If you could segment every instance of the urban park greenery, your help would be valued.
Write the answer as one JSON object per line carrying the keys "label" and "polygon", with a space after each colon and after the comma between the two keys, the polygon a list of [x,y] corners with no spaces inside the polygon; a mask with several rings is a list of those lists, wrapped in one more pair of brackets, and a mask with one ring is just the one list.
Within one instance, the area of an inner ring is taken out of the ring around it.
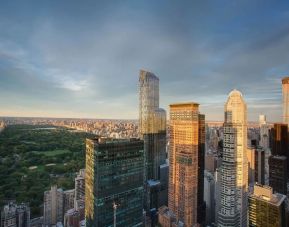
{"label": "urban park greenery", "polygon": [[85,139],[93,137],[93,135],[83,132],[75,131],[70,129],[48,125],[8,125],[0,134],[0,206],[2,207],[7,201],[12,200],[29,203],[32,217],[41,216],[43,208],[43,195],[44,191],[49,189],[52,184],[56,184],[65,190],[74,188],[74,180],[75,174],[79,169],[84,168],[85,162]]}

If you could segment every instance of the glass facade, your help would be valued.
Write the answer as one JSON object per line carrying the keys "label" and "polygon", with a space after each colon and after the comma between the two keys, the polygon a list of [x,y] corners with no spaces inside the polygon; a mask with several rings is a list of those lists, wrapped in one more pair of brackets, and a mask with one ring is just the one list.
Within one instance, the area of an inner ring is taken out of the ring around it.
{"label": "glass facade", "polygon": [[146,167],[145,176],[145,197],[144,206],[147,212],[148,211],[153,208],[157,208],[163,205],[167,204],[167,188],[163,188],[167,183],[167,179],[161,176],[160,166],[166,164],[166,113],[164,109],[159,108],[159,79],[152,73],[141,69],[139,79],[139,129],[140,137],[144,140],[145,162]]}
{"label": "glass facade", "polygon": [[117,204],[115,220],[117,226],[143,226],[143,197],[144,157],[144,146],[143,141],[138,139],[122,140],[108,139],[101,138],[93,140],[87,139],[86,168],[87,173],[85,182],[86,186],[86,227],[114,226],[114,213],[113,204]]}
{"label": "glass facade", "polygon": [[254,193],[250,195],[248,200],[249,202],[249,227],[281,227],[285,226],[285,200],[286,196],[281,194],[273,194],[272,188],[266,186],[258,185],[258,184],[254,186]]}

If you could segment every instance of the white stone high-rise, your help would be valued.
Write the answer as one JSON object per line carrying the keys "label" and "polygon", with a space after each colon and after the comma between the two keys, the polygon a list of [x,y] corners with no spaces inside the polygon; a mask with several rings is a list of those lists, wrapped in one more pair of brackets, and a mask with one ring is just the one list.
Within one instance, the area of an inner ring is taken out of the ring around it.
{"label": "white stone high-rise", "polygon": [[265,150],[269,148],[269,127],[266,121],[266,115],[260,115],[259,118],[260,135],[260,146],[262,146]]}
{"label": "white stone high-rise", "polygon": [[242,95],[238,90],[233,90],[229,95],[228,99],[225,105],[224,139],[223,157],[220,172],[221,177],[220,192],[220,197],[218,209],[218,217],[217,226],[221,227],[226,226],[233,226],[246,227],[248,222],[247,213],[247,202],[248,180],[248,163],[246,154],[247,148],[247,107]]}

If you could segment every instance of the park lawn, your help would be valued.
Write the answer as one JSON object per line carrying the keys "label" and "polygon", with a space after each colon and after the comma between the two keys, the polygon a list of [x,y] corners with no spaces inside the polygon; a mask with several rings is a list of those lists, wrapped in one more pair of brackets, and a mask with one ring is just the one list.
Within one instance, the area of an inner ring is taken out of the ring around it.
{"label": "park lawn", "polygon": [[47,151],[32,151],[32,153],[37,154],[42,154],[48,157],[51,157],[64,154],[67,154],[71,152],[70,150],[66,150],[56,149],[57,150]]}

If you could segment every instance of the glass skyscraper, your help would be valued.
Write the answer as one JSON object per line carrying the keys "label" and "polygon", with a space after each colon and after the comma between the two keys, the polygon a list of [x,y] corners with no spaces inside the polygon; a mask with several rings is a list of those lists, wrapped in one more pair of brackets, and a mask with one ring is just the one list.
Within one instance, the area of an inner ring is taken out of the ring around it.
{"label": "glass skyscraper", "polygon": [[234,89],[229,95],[228,99],[225,105],[225,111],[223,157],[220,172],[221,176],[220,195],[220,204],[216,207],[219,207],[217,224],[219,227],[228,226],[234,226],[247,227],[247,199],[248,177],[247,145],[247,107],[241,93]]}
{"label": "glass skyscraper", "polygon": [[143,226],[143,198],[144,154],[143,141],[139,139],[120,139],[96,138],[95,140],[87,139],[86,144],[86,163],[85,186],[85,215],[87,227],[103,227],[116,225],[121,227],[134,226]]}
{"label": "glass skyscraper", "polygon": [[145,167],[146,167],[145,174],[145,198],[144,205],[147,212],[151,209],[160,207],[162,205],[167,204],[167,188],[164,186],[167,185],[167,177],[160,176],[162,173],[167,174],[160,170],[160,166],[166,164],[166,113],[164,109],[159,108],[159,78],[152,73],[141,69],[139,79],[139,130],[140,136],[144,141]]}

